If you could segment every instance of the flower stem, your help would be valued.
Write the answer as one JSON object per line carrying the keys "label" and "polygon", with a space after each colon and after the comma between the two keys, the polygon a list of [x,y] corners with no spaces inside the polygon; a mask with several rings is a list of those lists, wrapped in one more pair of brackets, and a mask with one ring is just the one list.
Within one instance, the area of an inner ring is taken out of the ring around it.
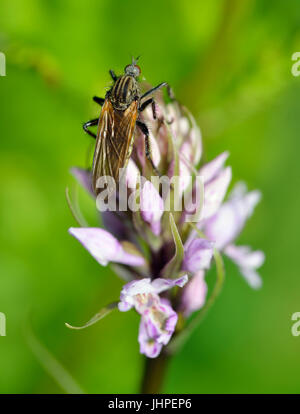
{"label": "flower stem", "polygon": [[149,358],[145,358],[144,370],[143,375],[141,386],[141,393],[146,394],[154,394],[161,393],[168,365],[171,356],[164,352],[162,352],[158,357],[153,359]]}

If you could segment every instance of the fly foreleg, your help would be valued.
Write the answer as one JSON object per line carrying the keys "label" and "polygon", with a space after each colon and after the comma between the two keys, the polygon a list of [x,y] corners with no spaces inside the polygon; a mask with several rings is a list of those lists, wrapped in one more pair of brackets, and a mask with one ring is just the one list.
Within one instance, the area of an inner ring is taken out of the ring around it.
{"label": "fly foreleg", "polygon": [[164,82],[160,84],[146,92],[142,95],[140,99],[142,100],[143,99],[150,95],[151,95],[160,89],[164,87],[168,88],[167,89],[167,92],[169,97],[172,101],[176,99],[175,98],[173,91],[170,86],[167,82]]}
{"label": "fly foreleg", "polygon": [[148,128],[145,123],[141,122],[142,121],[137,121],[136,123],[145,137],[145,153],[146,157],[149,161],[155,173],[159,176],[160,176],[160,174],[154,163],[152,159],[150,141],[149,136],[149,132]]}
{"label": "fly foreleg", "polygon": [[97,134],[95,134],[88,129],[88,128],[92,126],[96,126],[98,124],[99,118],[98,118],[91,120],[83,124],[83,128],[85,132],[86,132],[91,136],[94,138],[98,137],[95,135]]}
{"label": "fly foreleg", "polygon": [[104,98],[99,98],[101,97],[94,96],[93,99],[95,102],[101,106],[104,104],[105,100]]}

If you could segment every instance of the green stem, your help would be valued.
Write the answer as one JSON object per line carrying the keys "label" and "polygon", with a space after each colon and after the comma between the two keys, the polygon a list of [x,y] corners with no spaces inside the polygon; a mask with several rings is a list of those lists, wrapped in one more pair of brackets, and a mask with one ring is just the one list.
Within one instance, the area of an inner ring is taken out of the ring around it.
{"label": "green stem", "polygon": [[144,394],[156,394],[161,393],[168,365],[170,359],[170,355],[163,351],[158,357],[153,359],[145,358],[144,369],[142,381],[141,388],[140,392]]}

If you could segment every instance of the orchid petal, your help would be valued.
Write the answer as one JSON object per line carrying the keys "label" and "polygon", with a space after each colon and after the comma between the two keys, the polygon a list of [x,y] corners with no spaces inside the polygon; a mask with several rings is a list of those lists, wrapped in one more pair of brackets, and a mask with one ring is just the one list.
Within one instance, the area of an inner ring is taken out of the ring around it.
{"label": "orchid petal", "polygon": [[262,285],[262,280],[260,276],[256,270],[249,268],[240,268],[240,271],[242,275],[248,283],[253,289],[259,289]]}
{"label": "orchid petal", "polygon": [[120,296],[120,301],[125,304],[118,307],[122,311],[126,311],[130,309],[134,305],[135,301],[134,297],[137,295],[154,294],[158,295],[158,294],[175,286],[183,287],[187,281],[189,276],[185,275],[177,279],[161,279],[159,278],[152,281],[150,278],[146,278],[138,280],[134,280],[130,282],[123,286]]}
{"label": "orchid petal", "polygon": [[206,298],[207,292],[207,285],[204,279],[205,273],[202,269],[201,271],[196,272],[185,287],[182,294],[181,299],[181,309],[185,317],[187,317],[192,313],[197,310],[203,307]]}
{"label": "orchid petal", "polygon": [[138,256],[127,253],[117,239],[108,232],[100,228],[70,228],[69,233],[75,237],[90,253],[101,265],[106,266],[110,261],[135,266],[140,266],[144,264],[144,259],[140,256]]}
{"label": "orchid petal", "polygon": [[125,297],[132,297],[139,294],[153,293],[155,291],[154,290],[151,283],[151,279],[149,278],[146,278],[138,280],[134,280],[128,283],[122,287],[121,294],[121,300],[125,299]]}
{"label": "orchid petal", "polygon": [[193,164],[196,165],[198,164],[201,158],[203,149],[202,146],[202,137],[200,128],[196,125],[194,118],[192,118],[193,124],[193,126],[189,133],[189,139],[191,143],[193,154]]}
{"label": "orchid petal", "polygon": [[250,247],[246,246],[242,246],[228,245],[224,250],[225,254],[238,265],[241,273],[245,278],[252,288],[257,288],[261,287],[262,283],[261,279],[259,275],[256,271],[257,268],[261,267],[265,260],[265,256],[263,252],[259,250],[255,251],[251,251]]}
{"label": "orchid petal", "polygon": [[155,235],[159,235],[160,231],[160,220],[162,216],[164,209],[164,203],[158,192],[154,186],[151,182],[147,180],[143,185],[140,194],[140,200],[141,216],[146,222],[150,224],[152,230]]}
{"label": "orchid petal", "polygon": [[203,166],[199,171],[199,176],[203,177],[204,183],[207,183],[213,179],[220,173],[224,166],[225,162],[229,155],[229,151],[228,153],[227,151],[222,153],[214,159]]}
{"label": "orchid petal", "polygon": [[140,323],[138,339],[140,346],[140,353],[145,355],[149,358],[156,358],[160,353],[163,346],[163,344],[159,343],[149,336],[148,330],[149,328],[149,323],[147,319],[142,317]]}
{"label": "orchid petal", "polygon": [[185,275],[177,279],[164,279],[160,278],[154,279],[153,283],[152,281],[152,286],[156,294],[157,293],[158,294],[166,290],[168,290],[175,286],[183,287],[187,282],[188,281],[188,277],[189,276]]}
{"label": "orchid petal", "polygon": [[183,263],[182,268],[187,271],[193,273],[197,272],[202,269],[206,269],[209,268],[210,264],[213,254],[213,249],[214,243],[208,240],[201,238],[197,238],[189,242],[187,247],[185,247],[185,254]]}
{"label": "orchid petal", "polygon": [[223,249],[226,245],[230,243],[239,235],[245,224],[247,219],[251,216],[256,205],[260,199],[260,191],[253,191],[241,197],[235,196],[222,205],[218,212],[205,223],[204,228],[205,233],[208,238],[216,242],[216,247],[219,249]]}
{"label": "orchid petal", "polygon": [[224,253],[240,266],[243,267],[254,268],[258,268],[262,266],[265,260],[265,255],[261,250],[252,251],[249,246],[241,246],[229,245],[224,249]]}
{"label": "orchid petal", "polygon": [[140,173],[138,168],[134,161],[130,158],[128,162],[128,164],[126,168],[126,183],[128,188],[132,189],[136,189],[137,182],[139,181]]}
{"label": "orchid petal", "polygon": [[215,178],[205,185],[204,190],[204,204],[201,217],[204,221],[205,220],[214,215],[218,210],[224,198],[231,180],[232,176],[231,168],[227,167],[218,174]]}
{"label": "orchid petal", "polygon": [[92,185],[92,177],[91,172],[92,171],[77,167],[73,167],[70,171],[71,173],[82,186],[94,197],[95,197],[94,190],[93,192]]}
{"label": "orchid petal", "polygon": [[175,329],[178,318],[177,314],[171,307],[168,301],[163,298],[155,308],[148,308],[143,312],[141,320],[139,334],[140,352],[152,358],[157,357],[162,348],[162,345],[166,345],[169,341]]}

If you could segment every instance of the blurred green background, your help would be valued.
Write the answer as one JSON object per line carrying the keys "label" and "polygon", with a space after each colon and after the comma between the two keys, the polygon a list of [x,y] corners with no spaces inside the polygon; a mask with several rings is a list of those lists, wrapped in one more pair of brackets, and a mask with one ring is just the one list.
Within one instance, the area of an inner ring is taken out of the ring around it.
{"label": "blurred green background", "polygon": [[66,391],[51,376],[51,370],[39,363],[40,351],[28,332],[28,323],[38,338],[87,393],[125,393],[139,391],[143,359],[139,354],[137,341],[138,317],[133,311],[123,314],[114,312],[95,326],[80,332],[67,330],[63,322],[84,323],[104,305],[117,298],[122,283],[109,268],[101,267],[67,232],[68,227],[76,225],[65,202],[65,186],[74,184],[68,169],[74,165],[85,166],[90,139],[81,129],[82,122],[97,116],[99,109],[90,98],[95,94],[102,96],[110,82],[108,68],[120,73],[133,55],[142,54],[140,64],[147,81],[152,84],[168,81],[181,101],[192,110],[202,130],[206,160],[227,149],[232,153],[228,163],[233,167],[234,181],[245,179],[251,189],[260,188],[264,198],[238,241],[266,251],[267,260],[261,272],[265,284],[260,291],[251,291],[234,266],[226,260],[226,282],[223,292],[203,323],[171,364],[164,388],[164,392],[199,393],[298,393],[300,389],[300,337],[291,336],[291,315],[300,310],[299,245],[299,173],[300,79],[291,75],[292,54],[300,49],[300,9],[298,0],[275,1],[221,0],[200,1],[160,0],[145,2],[134,0],[0,0],[0,49],[7,57],[7,77],[0,77],[0,122],[1,128],[0,187],[0,310],[7,316],[7,337],[0,337],[0,393],[58,393]]}

